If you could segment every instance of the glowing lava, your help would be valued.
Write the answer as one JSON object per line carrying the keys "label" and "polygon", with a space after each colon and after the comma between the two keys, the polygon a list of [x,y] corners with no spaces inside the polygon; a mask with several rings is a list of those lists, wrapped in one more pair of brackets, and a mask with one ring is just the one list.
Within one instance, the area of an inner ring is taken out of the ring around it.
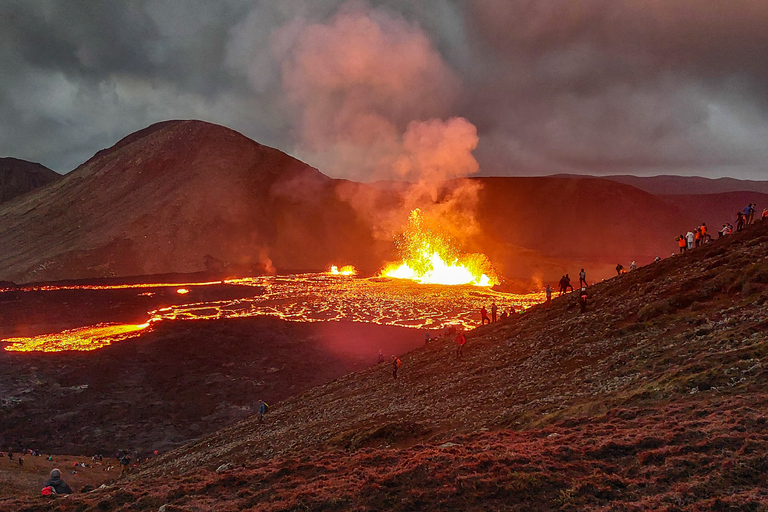
{"label": "glowing lava", "polygon": [[184,295],[189,293],[189,289],[185,288],[180,288],[176,290],[176,292],[177,294]]}
{"label": "glowing lava", "polygon": [[358,274],[357,270],[354,266],[348,265],[344,266],[339,269],[336,265],[332,265],[329,270],[328,273],[335,275],[354,276]]}
{"label": "glowing lava", "polygon": [[384,277],[412,280],[424,284],[430,284],[492,286],[500,283],[487,257],[482,254],[460,254],[449,238],[428,228],[423,221],[420,210],[416,209],[410,212],[408,228],[399,239],[398,244],[403,259],[401,263],[389,263],[380,274]]}
{"label": "glowing lava", "polygon": [[136,336],[150,325],[150,322],[138,325],[124,324],[101,324],[62,331],[58,333],[46,334],[25,338],[10,338],[2,341],[12,343],[4,349],[8,351],[23,352],[39,351],[46,352],[57,352],[67,350],[88,351],[98,349],[118,341]]}

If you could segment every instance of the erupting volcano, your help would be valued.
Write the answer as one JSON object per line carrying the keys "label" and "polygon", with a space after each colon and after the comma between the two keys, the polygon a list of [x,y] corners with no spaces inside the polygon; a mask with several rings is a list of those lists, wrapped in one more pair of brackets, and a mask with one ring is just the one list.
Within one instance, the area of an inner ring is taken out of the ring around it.
{"label": "erupting volcano", "polygon": [[425,224],[420,208],[410,212],[408,229],[396,239],[396,243],[403,259],[403,262],[388,264],[381,273],[381,277],[386,277],[411,280],[424,284],[463,285],[468,284],[488,287],[499,284],[498,278],[487,256],[478,253],[468,254],[461,254],[454,243],[449,237],[430,228]]}

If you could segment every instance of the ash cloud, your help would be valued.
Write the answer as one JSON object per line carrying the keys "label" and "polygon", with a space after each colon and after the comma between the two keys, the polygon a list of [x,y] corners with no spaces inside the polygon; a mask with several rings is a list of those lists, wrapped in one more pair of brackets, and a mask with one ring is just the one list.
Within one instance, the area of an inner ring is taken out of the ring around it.
{"label": "ash cloud", "polygon": [[[60,172],[68,171],[127,134],[163,119],[196,118],[229,126],[258,141],[293,153],[333,176],[384,178],[402,154],[408,123],[463,118],[478,128],[476,158],[484,175],[524,175],[569,172],[577,173],[692,174],[764,179],[768,153],[765,141],[768,134],[768,5],[760,1],[638,0],[483,0],[418,2],[390,0],[351,3],[337,0],[240,1],[236,0],[172,2],[161,0],[72,2],[8,0],[0,3],[0,154],[38,161]],[[356,89],[326,81],[355,72],[342,66],[316,70],[301,58],[325,58],[331,50],[379,79],[360,77]],[[373,49],[371,60],[358,62],[336,34],[344,30],[355,43]],[[319,123],[326,111],[339,107],[338,123]],[[360,120],[379,129],[371,133],[355,129]],[[399,53],[397,60],[386,60],[391,50]],[[380,96],[368,96],[363,89],[374,89]]]}

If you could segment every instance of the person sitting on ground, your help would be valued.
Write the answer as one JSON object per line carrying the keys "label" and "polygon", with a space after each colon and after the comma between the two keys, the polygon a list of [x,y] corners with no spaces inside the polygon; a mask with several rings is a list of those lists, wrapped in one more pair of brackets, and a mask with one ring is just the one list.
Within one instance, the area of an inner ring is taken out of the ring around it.
{"label": "person sitting on ground", "polygon": [[67,494],[71,494],[74,492],[70,487],[61,477],[61,471],[55,467],[50,474],[50,478],[44,483],[44,487],[51,487],[55,494],[60,495]]}

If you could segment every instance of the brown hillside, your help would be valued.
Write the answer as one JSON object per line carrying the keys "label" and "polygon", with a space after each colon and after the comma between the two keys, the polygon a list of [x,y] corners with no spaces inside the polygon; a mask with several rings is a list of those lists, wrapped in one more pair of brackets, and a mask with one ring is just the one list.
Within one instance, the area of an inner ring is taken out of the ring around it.
{"label": "brown hillside", "polygon": [[[621,261],[626,268],[633,259],[643,265],[658,256],[668,256],[674,249],[674,239],[682,228],[696,225],[694,219],[654,196],[629,186],[594,178],[536,177],[532,178],[477,178],[484,185],[480,194],[478,219],[483,231],[483,239],[477,242],[503,270],[504,275],[518,277],[539,273],[546,279],[557,279],[566,272],[576,275],[581,267],[591,269],[591,279],[599,280],[613,275],[613,267]],[[552,272],[546,263],[546,258],[554,258],[572,263],[560,273]],[[514,249],[516,245],[535,252],[528,255]]]}
{"label": "brown hillside", "polygon": [[0,209],[0,237],[4,242],[0,258],[2,278],[20,282],[69,278],[201,271],[206,269],[221,272],[256,272],[271,268],[272,261],[286,268],[318,267],[338,258],[365,266],[372,243],[366,229],[355,221],[349,206],[335,198],[332,181],[314,169],[278,151],[259,144],[231,130],[199,121],[175,121],[157,124],[127,137],[111,148],[100,152],[54,185],[27,196],[25,200]]}
{"label": "brown hillside", "polygon": [[[756,218],[761,217],[762,209],[768,207],[768,194],[756,192],[730,192],[714,194],[694,195],[664,195],[659,197],[697,220],[697,226],[705,221],[713,232],[721,228],[724,223],[729,222],[736,227],[736,213],[742,211],[744,207],[751,203],[757,204]],[[712,236],[717,236],[714,232]]]}
{"label": "brown hillside", "polygon": [[59,180],[62,176],[40,164],[9,157],[4,157],[0,159],[0,203],[5,202],[52,182]]}
{"label": "brown hillside", "polygon": [[768,467],[768,383],[766,378],[768,295],[768,223],[759,223],[738,234],[591,287],[588,312],[581,314],[574,294],[555,299],[550,310],[538,305],[520,317],[471,331],[465,357],[457,361],[451,339],[405,354],[398,380],[392,378],[387,364],[347,376],[273,406],[263,424],[252,418],[164,456],[137,474],[100,491],[51,502],[37,498],[0,501],[0,510],[175,510],[509,510],[765,510]]}

